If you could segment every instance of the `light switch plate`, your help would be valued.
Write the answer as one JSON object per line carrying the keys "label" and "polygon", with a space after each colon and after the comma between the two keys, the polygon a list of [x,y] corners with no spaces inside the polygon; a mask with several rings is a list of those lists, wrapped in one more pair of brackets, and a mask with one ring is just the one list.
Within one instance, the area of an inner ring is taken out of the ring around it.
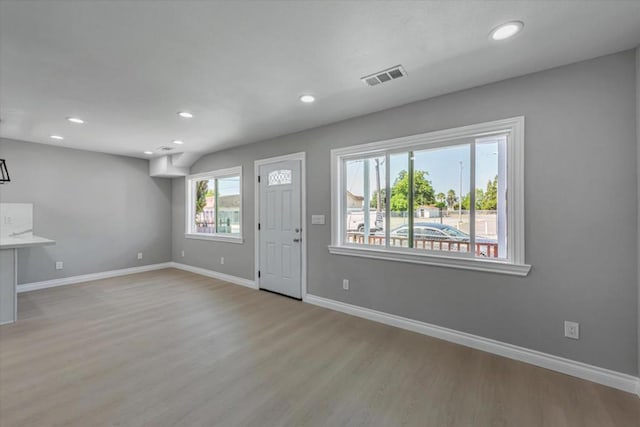
{"label": "light switch plate", "polygon": [[319,225],[324,225],[325,223],[325,215],[312,215],[312,224]]}

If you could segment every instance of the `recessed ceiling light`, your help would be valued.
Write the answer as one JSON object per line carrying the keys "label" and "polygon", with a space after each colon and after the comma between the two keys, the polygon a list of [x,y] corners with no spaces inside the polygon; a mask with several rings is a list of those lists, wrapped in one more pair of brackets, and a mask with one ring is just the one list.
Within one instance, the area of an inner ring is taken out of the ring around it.
{"label": "recessed ceiling light", "polygon": [[59,135],[50,135],[50,138],[56,140],[62,140],[65,138]]}
{"label": "recessed ceiling light", "polygon": [[85,121],[80,118],[76,117],[69,117],[66,119],[70,122],[78,124],[83,124],[84,122]]}
{"label": "recessed ceiling light", "polygon": [[498,41],[507,39],[514,36],[522,30],[524,23],[520,21],[512,21],[503,24],[493,29],[490,33],[490,37],[494,40]]}
{"label": "recessed ceiling light", "polygon": [[152,155],[154,153],[151,151],[144,151],[144,154],[148,155]]}
{"label": "recessed ceiling light", "polygon": [[299,97],[300,101],[304,103],[311,103],[315,101],[315,97],[314,96],[309,94],[306,94]]}
{"label": "recessed ceiling light", "polygon": [[180,111],[182,112],[178,112],[178,114],[180,117],[187,118],[193,118],[193,114],[190,113],[185,111]]}
{"label": "recessed ceiling light", "polygon": [[184,144],[184,142],[180,140],[173,140],[172,142],[175,144],[180,145]]}

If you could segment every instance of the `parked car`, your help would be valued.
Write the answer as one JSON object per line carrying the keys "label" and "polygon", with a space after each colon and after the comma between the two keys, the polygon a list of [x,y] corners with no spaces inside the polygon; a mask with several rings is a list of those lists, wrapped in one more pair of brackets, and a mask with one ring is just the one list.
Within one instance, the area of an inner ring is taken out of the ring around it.
{"label": "parked car", "polygon": [[[467,242],[470,241],[470,236],[462,231],[452,226],[446,224],[418,222],[413,224],[414,230],[414,238],[420,239]],[[404,237],[408,237],[408,233],[409,229],[407,224],[398,227],[390,231],[390,236]],[[478,237],[476,239],[476,243],[496,243],[498,241],[484,238]]]}
{"label": "parked car", "polygon": [[[365,220],[364,210],[355,210],[347,212],[346,231],[353,231],[364,232],[365,228]],[[370,231],[375,231],[384,229],[384,213],[373,210],[369,210],[369,223]]]}

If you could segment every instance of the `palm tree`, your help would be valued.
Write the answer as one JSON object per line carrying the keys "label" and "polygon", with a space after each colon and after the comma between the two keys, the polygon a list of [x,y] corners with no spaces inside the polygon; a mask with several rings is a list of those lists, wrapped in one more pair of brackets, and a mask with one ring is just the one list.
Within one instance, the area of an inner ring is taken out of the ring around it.
{"label": "palm tree", "polygon": [[206,205],[206,199],[208,191],[208,180],[197,181],[196,188],[196,214],[201,213]]}
{"label": "palm tree", "polygon": [[452,210],[454,206],[457,201],[457,197],[455,191],[451,188],[447,193],[446,199],[446,203],[449,210]]}
{"label": "palm tree", "polygon": [[441,192],[436,195],[436,200],[440,203],[444,203],[446,199],[446,197],[444,193]]}

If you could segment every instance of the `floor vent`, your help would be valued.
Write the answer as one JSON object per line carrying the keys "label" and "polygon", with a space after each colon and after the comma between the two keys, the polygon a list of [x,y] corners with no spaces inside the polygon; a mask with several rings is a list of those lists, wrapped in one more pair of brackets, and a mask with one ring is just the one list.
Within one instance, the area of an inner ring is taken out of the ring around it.
{"label": "floor vent", "polygon": [[372,74],[361,78],[364,83],[369,86],[373,86],[403,77],[407,75],[406,71],[401,65],[397,65],[388,69],[378,72]]}

